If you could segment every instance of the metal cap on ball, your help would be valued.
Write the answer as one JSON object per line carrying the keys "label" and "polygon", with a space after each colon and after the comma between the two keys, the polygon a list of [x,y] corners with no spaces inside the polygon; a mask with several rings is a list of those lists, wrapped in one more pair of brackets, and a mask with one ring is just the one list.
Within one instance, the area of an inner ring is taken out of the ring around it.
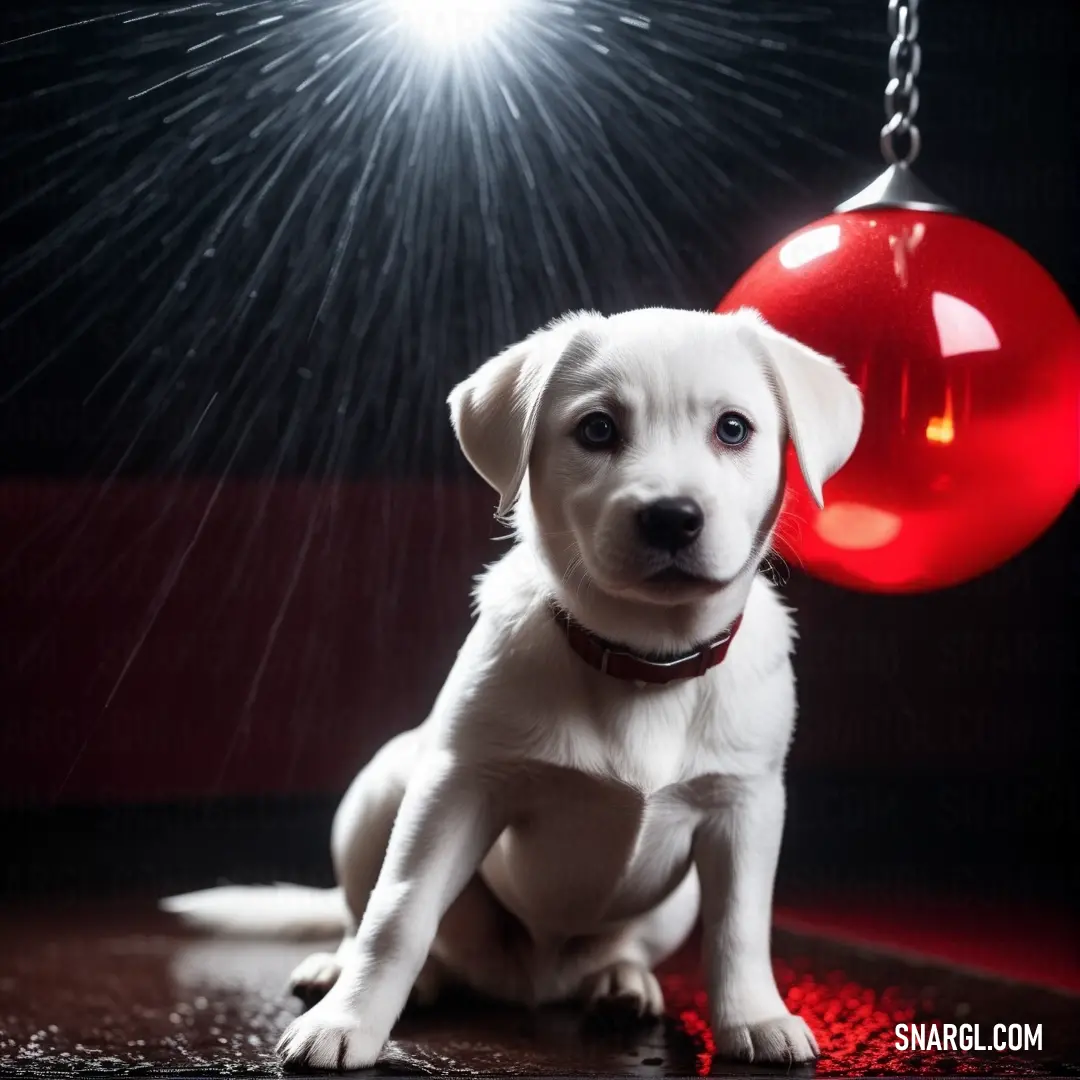
{"label": "metal cap on ball", "polygon": [[956,209],[932,192],[914,175],[907,164],[895,164],[890,167],[862,190],[836,207],[836,213],[875,209],[904,209],[928,212],[957,213]]}

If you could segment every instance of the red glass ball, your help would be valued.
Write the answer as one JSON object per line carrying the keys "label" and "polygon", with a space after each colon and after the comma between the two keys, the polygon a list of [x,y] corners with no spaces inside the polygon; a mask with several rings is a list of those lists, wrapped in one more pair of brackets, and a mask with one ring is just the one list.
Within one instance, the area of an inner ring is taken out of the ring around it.
{"label": "red glass ball", "polygon": [[997,567],[1040,536],[1070,502],[1080,481],[1080,319],[1048,273],[1022,249],[992,229],[951,213],[884,208],[833,214],[798,231],[772,248],[738,281],[716,310],[756,307],[771,325],[840,362],[864,394],[865,424],[851,461],[824,487],[825,509],[819,510],[804,485],[791,449],[785,510],[778,528],[777,547],[793,564],[822,579],[859,590],[894,593],[923,591],[959,584]]}

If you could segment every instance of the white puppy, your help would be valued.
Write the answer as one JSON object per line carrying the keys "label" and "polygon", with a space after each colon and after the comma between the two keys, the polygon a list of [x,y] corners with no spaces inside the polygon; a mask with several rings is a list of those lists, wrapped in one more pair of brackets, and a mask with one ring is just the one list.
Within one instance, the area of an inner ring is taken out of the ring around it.
{"label": "white puppy", "polygon": [[776,986],[769,957],[772,891],[784,817],[783,767],[796,716],[790,615],[758,571],[781,508],[786,440],[793,440],[805,480],[820,503],[822,485],[852,454],[863,422],[860,394],[835,363],[772,329],[752,310],[727,315],[649,308],[606,318],[588,312],[563,318],[485,364],[450,394],[451,417],[464,453],[512,517],[518,542],[481,577],[476,593],[477,619],[426,722],[390,741],[355,779],[335,819],[331,846],[341,893],[294,890],[212,890],[164,902],[192,922],[233,932],[338,924],[348,929],[338,953],[312,956],[293,975],[297,993],[326,995],[288,1027],[278,1047],[290,1067],[355,1069],[375,1062],[411,992],[429,995],[450,978],[502,999],[533,1003],[582,998],[596,1006],[622,1005],[639,1016],[659,1016],[664,1002],[652,969],[684,941],[701,913],[712,1026],[720,1056],[758,1062],[810,1061],[818,1050],[805,1022],[789,1014]]}

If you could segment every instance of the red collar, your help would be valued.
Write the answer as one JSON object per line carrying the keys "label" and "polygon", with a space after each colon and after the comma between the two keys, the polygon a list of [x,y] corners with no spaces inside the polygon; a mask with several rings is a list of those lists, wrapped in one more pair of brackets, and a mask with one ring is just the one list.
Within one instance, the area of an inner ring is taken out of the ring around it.
{"label": "red collar", "polygon": [[649,660],[599,637],[575,621],[569,613],[552,603],[552,612],[557,623],[565,632],[569,645],[587,663],[600,672],[619,679],[654,684],[664,684],[678,680],[700,676],[723,661],[742,620],[742,614],[719,637],[689,654],[666,661]]}

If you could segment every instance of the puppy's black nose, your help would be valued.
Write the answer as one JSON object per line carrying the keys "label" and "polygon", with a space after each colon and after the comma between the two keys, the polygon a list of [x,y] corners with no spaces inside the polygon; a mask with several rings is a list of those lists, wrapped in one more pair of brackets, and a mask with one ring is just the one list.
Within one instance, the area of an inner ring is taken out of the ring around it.
{"label": "puppy's black nose", "polygon": [[638,512],[638,520],[642,535],[649,546],[671,552],[677,551],[691,544],[701,533],[704,523],[704,513],[701,507],[695,500],[685,497],[667,497],[653,501]]}

